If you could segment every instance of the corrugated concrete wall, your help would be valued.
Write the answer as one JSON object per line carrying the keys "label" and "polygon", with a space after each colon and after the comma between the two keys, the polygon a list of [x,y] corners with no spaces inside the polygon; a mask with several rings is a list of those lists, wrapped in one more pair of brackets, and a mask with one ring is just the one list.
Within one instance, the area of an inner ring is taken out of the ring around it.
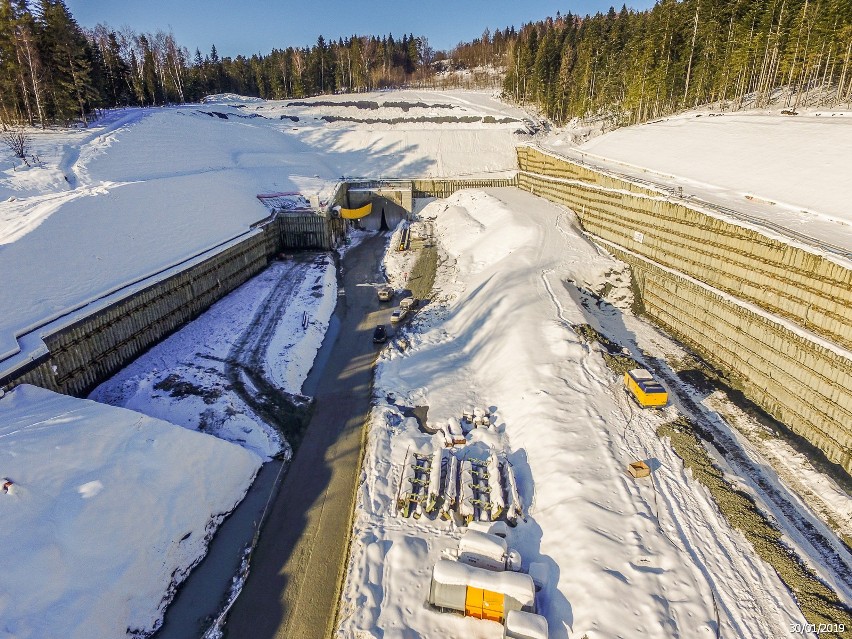
{"label": "corrugated concrete wall", "polygon": [[45,337],[44,341],[50,354],[21,368],[0,382],[6,389],[25,382],[70,395],[83,396],[164,337],[201,313],[216,301],[267,266],[269,256],[280,249],[280,226],[274,223],[266,226],[259,232],[211,257],[180,272],[165,278]]}
{"label": "corrugated concrete wall", "polygon": [[462,189],[473,189],[503,187],[518,186],[517,176],[511,178],[495,179],[490,178],[474,179],[430,179],[412,180],[413,198],[433,197],[445,198]]}
{"label": "corrugated concrete wall", "polygon": [[[763,233],[718,218],[669,200],[659,194],[623,181],[548,155],[529,147],[519,147],[518,152],[520,169],[519,184],[522,188],[564,204],[575,210],[588,231],[666,266],[673,268],[794,322],[847,348],[852,350],[852,271],[827,258],[769,237]],[[549,179],[567,175],[579,176],[563,183]]]}
{"label": "corrugated concrete wall", "polygon": [[313,214],[302,215],[284,214],[275,219],[280,231],[280,243],[283,248],[331,250],[340,243],[345,236],[346,231],[345,222],[339,218],[334,218]]}
{"label": "corrugated concrete wall", "polygon": [[820,448],[829,458],[852,473],[852,339],[852,270],[827,258],[774,239],[763,234],[666,199],[656,192],[527,147],[518,148],[520,187],[574,209],[585,229],[615,254],[632,265],[647,313],[696,349],[703,356],[738,379],[746,394],[766,411]]}
{"label": "corrugated concrete wall", "polygon": [[169,334],[205,310],[216,301],[263,269],[271,256],[286,248],[333,249],[345,236],[346,228],[344,220],[317,215],[290,216],[283,215],[263,220],[252,226],[259,232],[211,257],[151,285],[48,335],[43,339],[49,353],[25,364],[0,379],[0,388],[10,388],[23,383],[29,383],[70,395],[82,396]]}

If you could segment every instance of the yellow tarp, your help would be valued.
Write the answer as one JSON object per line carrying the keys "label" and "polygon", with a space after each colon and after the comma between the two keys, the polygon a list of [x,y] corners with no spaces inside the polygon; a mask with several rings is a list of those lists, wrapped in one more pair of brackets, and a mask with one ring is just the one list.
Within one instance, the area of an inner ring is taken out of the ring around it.
{"label": "yellow tarp", "polygon": [[356,209],[351,209],[341,208],[340,211],[341,217],[347,219],[359,219],[365,217],[371,213],[372,207],[372,202]]}

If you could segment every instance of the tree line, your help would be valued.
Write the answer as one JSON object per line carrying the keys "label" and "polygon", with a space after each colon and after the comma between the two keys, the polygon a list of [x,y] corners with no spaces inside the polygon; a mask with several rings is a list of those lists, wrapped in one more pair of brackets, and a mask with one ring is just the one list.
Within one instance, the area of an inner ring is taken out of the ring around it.
{"label": "tree line", "polygon": [[425,38],[406,35],[397,40],[391,34],[383,37],[355,35],[329,42],[322,36],[318,37],[316,44],[310,47],[273,49],[270,54],[219,58],[215,46],[203,58],[199,50],[195,51],[192,63],[187,72],[193,87],[192,100],[213,93],[229,92],[268,99],[299,98],[322,94],[364,91],[400,86],[421,79],[426,72],[433,53]]}
{"label": "tree line", "polygon": [[417,82],[428,73],[433,52],[425,38],[405,35],[401,38],[356,35],[328,43],[321,35],[314,46],[274,49],[267,55],[220,57],[214,44],[205,56],[198,49],[192,54],[177,43],[171,32],[137,33],[130,29],[116,30],[102,23],[87,31],[77,24],[63,0],[0,0],[0,125],[27,124],[32,125],[67,124],[78,121],[87,124],[90,114],[99,109],[126,106],[149,106],[198,101],[206,95],[226,92],[271,99],[299,98],[325,93],[365,91]]}
{"label": "tree line", "polygon": [[504,95],[517,103],[536,105],[544,115],[561,124],[574,117],[601,118],[618,125],[644,121],[703,104],[719,104],[723,109],[765,105],[771,100],[783,100],[791,110],[807,104],[836,104],[852,102],[852,0],[661,0],[648,11],[614,10],[583,17],[569,13],[533,23],[489,32],[446,53],[433,51],[425,37],[359,36],[326,41],[321,35],[313,46],[276,49],[265,55],[220,57],[214,45],[206,55],[179,45],[170,32],[137,33],[130,29],[115,30],[104,24],[85,30],[78,25],[62,0],[0,0],[0,128],[15,124],[38,125],[84,123],[96,109],[124,106],[146,106],[198,101],[206,95],[227,92],[270,99],[300,98],[326,93],[363,91],[400,86],[452,86],[460,76],[447,72],[479,68],[479,75],[467,73],[467,82],[487,86],[502,82]]}
{"label": "tree line", "polygon": [[[714,104],[721,108],[764,107],[771,101],[785,105],[793,112],[800,106],[849,104],[852,99],[852,0],[661,0],[650,10],[638,12],[623,8],[581,18],[571,14],[525,25],[518,33],[501,44],[492,61],[506,66],[503,89],[515,102],[535,104],[548,117],[560,123],[575,117],[599,117],[620,126],[645,121],[699,105]],[[481,51],[496,46],[484,38],[467,46]]]}

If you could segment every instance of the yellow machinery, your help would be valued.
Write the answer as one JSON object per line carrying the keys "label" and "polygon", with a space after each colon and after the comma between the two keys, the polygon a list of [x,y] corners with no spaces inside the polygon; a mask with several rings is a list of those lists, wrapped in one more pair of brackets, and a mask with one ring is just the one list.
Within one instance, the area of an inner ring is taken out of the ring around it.
{"label": "yellow machinery", "polygon": [[644,369],[636,369],[626,372],[623,379],[627,390],[640,406],[645,407],[662,407],[666,405],[668,401],[668,395],[664,387],[654,379],[650,372]]}

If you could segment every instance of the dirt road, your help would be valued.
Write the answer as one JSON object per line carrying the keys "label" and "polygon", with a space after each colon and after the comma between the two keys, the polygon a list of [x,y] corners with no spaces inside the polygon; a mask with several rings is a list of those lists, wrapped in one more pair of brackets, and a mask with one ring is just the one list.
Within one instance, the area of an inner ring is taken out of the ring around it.
{"label": "dirt road", "polygon": [[340,323],[338,337],[323,372],[316,396],[315,412],[272,507],[253,558],[250,576],[231,612],[225,629],[227,639],[326,639],[331,633],[350,531],[350,520],[358,477],[363,433],[370,405],[372,369],[378,349],[372,342],[372,330],[377,323],[389,324],[390,306],[378,304],[374,284],[383,281],[377,270],[383,254],[386,236],[380,235],[366,240],[348,253],[344,260],[344,273],[336,313]]}

